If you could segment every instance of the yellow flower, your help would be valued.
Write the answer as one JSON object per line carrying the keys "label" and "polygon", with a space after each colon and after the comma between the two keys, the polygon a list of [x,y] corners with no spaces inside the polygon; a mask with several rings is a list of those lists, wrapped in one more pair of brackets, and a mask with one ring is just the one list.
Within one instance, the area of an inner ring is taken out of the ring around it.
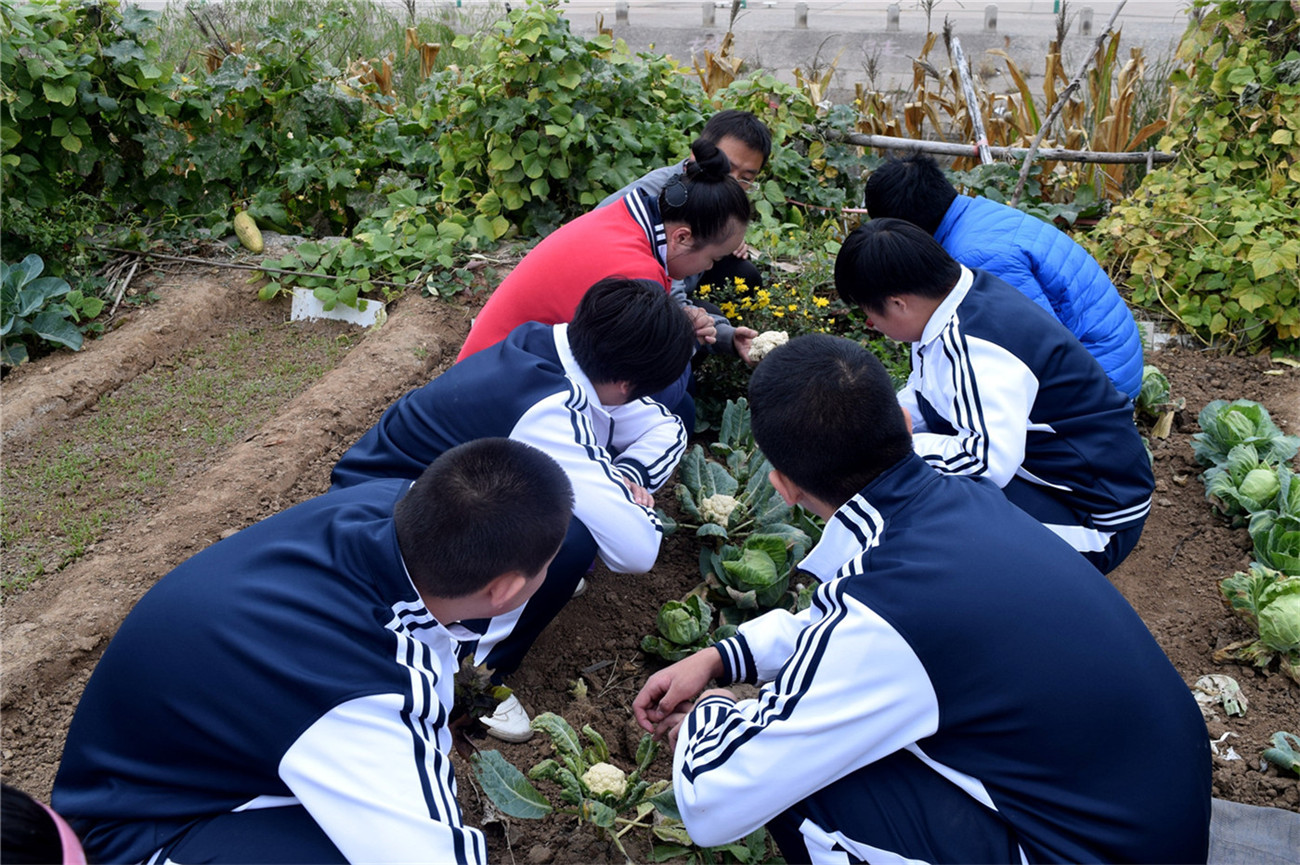
{"label": "yellow flower", "polygon": [[829,306],[830,302],[828,299],[821,297],[814,298],[814,302],[817,307],[821,308]]}
{"label": "yellow flower", "polygon": [[784,311],[780,309],[776,309],[771,312],[776,317],[784,317]]}
{"label": "yellow flower", "polygon": [[706,284],[700,286],[698,292],[701,295],[708,295],[711,290],[711,285]]}
{"label": "yellow flower", "polygon": [[788,304],[787,308],[792,311],[794,311],[798,309],[798,305],[794,303],[790,303],[792,304]]}

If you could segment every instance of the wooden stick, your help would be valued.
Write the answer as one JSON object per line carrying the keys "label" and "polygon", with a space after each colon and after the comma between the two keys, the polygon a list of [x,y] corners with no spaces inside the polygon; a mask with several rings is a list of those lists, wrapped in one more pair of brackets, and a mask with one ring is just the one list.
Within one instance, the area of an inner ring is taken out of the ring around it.
{"label": "wooden stick", "polygon": [[[1032,151],[1028,148],[990,146],[989,151],[992,157],[1019,159],[1031,154],[1037,159],[1087,163],[1122,164],[1166,163],[1176,161],[1176,155],[1152,150],[1139,152],[1104,152],[1071,150],[1052,148]],[[844,133],[834,129],[807,127],[809,133],[829,140],[840,141],[860,146],[889,150],[915,150],[932,154],[969,157],[978,155],[977,149],[968,144],[929,141],[859,133]]]}
{"label": "wooden stick", "polygon": [[979,104],[967,62],[958,37],[954,35],[951,41],[954,57],[957,67],[964,97],[971,120],[975,137],[975,145],[978,151],[981,163],[986,165],[993,162]]}
{"label": "wooden stick", "polygon": [[1023,161],[1016,186],[1009,203],[1012,207],[1017,206],[1028,177],[1033,156],[1047,132],[1060,114],[1068,100],[1080,86],[1084,75],[1098,53],[1102,48],[1127,0],[1119,1],[1105,28],[1095,41],[1092,49],[1074,78],[1059,96],[1049,115],[1038,131]]}
{"label": "wooden stick", "polygon": [[124,296],[126,289],[133,277],[140,262],[141,258],[137,255],[132,264],[130,270],[126,277],[122,281],[118,288],[113,305],[110,310],[109,319],[114,314]]}

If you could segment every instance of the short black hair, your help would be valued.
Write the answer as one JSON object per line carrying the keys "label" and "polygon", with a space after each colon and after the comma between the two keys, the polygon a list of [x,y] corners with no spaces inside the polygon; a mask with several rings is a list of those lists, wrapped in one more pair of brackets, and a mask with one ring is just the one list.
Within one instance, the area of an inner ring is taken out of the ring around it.
{"label": "short black hair", "polygon": [[809,334],[796,337],[766,355],[751,375],[748,391],[754,440],[772,466],[804,490],[838,508],[879,475],[912,452],[911,437],[890,379],[881,362],[869,351],[851,340],[822,334]]}
{"label": "short black hair", "polygon": [[0,786],[0,810],[3,814],[3,819],[0,823],[0,852],[5,863],[15,865],[45,865],[62,862],[64,858],[63,846],[58,827],[53,818],[36,800],[26,793],[7,784]]}
{"label": "short black hair", "polygon": [[631,400],[660,392],[677,381],[690,362],[696,348],[694,328],[681,306],[661,284],[650,280],[608,276],[589,288],[579,303],[568,327],[568,338],[575,360],[594,385],[628,381],[632,386]]}
{"label": "short black hair", "polygon": [[895,218],[907,220],[933,235],[937,230],[958,193],[936,161],[929,156],[918,152],[913,152],[903,157],[891,159],[871,173],[865,184],[865,206],[871,218]]}
{"label": "short black hair", "polygon": [[853,231],[844,241],[835,261],[834,279],[837,292],[844,302],[877,312],[883,309],[887,298],[903,294],[910,294],[930,298],[942,298],[955,286],[961,275],[961,267],[932,236],[913,223],[893,218],[872,219]]}
{"label": "short black hair", "polygon": [[735,220],[746,226],[752,217],[750,201],[743,187],[730,173],[731,167],[727,156],[712,142],[699,138],[692,145],[693,158],[685,162],[681,174],[670,179],[661,192],[658,202],[663,223],[684,223],[690,228],[694,240],[701,245],[716,242],[726,235]]}
{"label": "short black hair", "polygon": [[472,594],[505,573],[537,574],[557,552],[567,533],[573,505],[572,485],[555,459],[528,444],[504,438],[482,438],[462,444],[442,453],[421,475],[394,508],[394,521],[401,554],[414,584],[425,595],[442,598],[457,598]]}
{"label": "short black hair", "polygon": [[769,128],[751,112],[735,109],[727,109],[711,115],[699,137],[716,145],[725,137],[735,138],[751,149],[761,154],[765,166],[770,156],[772,147],[772,137]]}

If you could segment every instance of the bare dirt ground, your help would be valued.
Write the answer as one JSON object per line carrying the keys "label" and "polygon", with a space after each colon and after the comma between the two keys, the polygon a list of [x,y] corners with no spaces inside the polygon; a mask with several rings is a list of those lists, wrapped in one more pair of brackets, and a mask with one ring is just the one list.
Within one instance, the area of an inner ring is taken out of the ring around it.
{"label": "bare dirt ground", "polygon": [[[127,510],[82,557],[4,600],[0,666],[3,780],[48,800],[67,725],[96,660],[128,610],[157,579],[194,552],[246,525],[326,489],[330,466],[395,398],[449,366],[468,327],[471,307],[409,295],[394,303],[388,323],[358,339],[335,366],[226,448],[192,456],[164,494]],[[1154,442],[1157,499],[1140,545],[1111,578],[1142,616],[1189,685],[1208,672],[1236,676],[1250,705],[1246,717],[1210,720],[1207,733],[1231,746],[1241,759],[1215,758],[1214,795],[1236,801],[1300,811],[1300,780],[1260,766],[1260,754],[1275,730],[1299,731],[1300,687],[1280,676],[1212,662],[1214,650],[1247,636],[1248,626],[1231,615],[1219,597],[1218,581],[1249,565],[1249,537],[1210,511],[1189,444],[1199,409],[1212,398],[1262,401],[1285,431],[1300,432],[1300,371],[1259,357],[1225,356],[1182,348],[1161,350],[1148,358],[1170,377],[1173,395],[1187,400],[1169,438]],[[244,278],[204,269],[181,276],[182,285],[79,353],[49,357],[11,373],[3,381],[3,458],[14,466],[58,441],[55,432],[93,411],[97,402],[138,375],[186,366],[185,348],[214,333],[247,326],[265,329],[267,346],[294,352],[287,302],[257,304]],[[641,734],[631,719],[630,701],[656,662],[637,650],[663,601],[681,596],[698,581],[697,547],[692,537],[669,537],[656,569],[641,578],[596,572],[589,593],[575,600],[544,636],[511,684],[531,712],[557,711],[577,727],[588,722],[608,739],[616,761],[628,766]],[[538,822],[502,821],[484,808],[468,766],[461,762],[461,797],[469,821],[486,827],[495,862],[621,862],[617,850],[569,817],[554,816]],[[485,740],[525,770],[548,754],[545,739],[507,747]],[[187,434],[173,419],[139,433],[142,441]],[[625,836],[629,853],[640,862],[651,858],[646,834]],[[665,752],[651,768],[652,777],[666,777],[672,767]],[[589,685],[586,698],[571,697],[570,684],[581,677]],[[251,352],[249,375],[274,359]],[[347,325],[324,323],[309,327],[345,330]],[[124,479],[107,476],[94,482],[119,485]],[[660,502],[674,511],[670,492]]]}

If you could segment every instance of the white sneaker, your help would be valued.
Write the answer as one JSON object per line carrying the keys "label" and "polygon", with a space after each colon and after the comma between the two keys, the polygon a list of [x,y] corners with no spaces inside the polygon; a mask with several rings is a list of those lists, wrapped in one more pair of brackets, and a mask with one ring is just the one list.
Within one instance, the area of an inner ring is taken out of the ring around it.
{"label": "white sneaker", "polygon": [[512,695],[499,704],[493,715],[480,718],[489,735],[503,741],[515,743],[527,741],[533,736],[534,732],[530,726],[530,719],[525,709],[515,696]]}
{"label": "white sneaker", "polygon": [[585,578],[581,578],[572,595],[572,598],[577,598],[585,594],[588,588],[587,582]]}

